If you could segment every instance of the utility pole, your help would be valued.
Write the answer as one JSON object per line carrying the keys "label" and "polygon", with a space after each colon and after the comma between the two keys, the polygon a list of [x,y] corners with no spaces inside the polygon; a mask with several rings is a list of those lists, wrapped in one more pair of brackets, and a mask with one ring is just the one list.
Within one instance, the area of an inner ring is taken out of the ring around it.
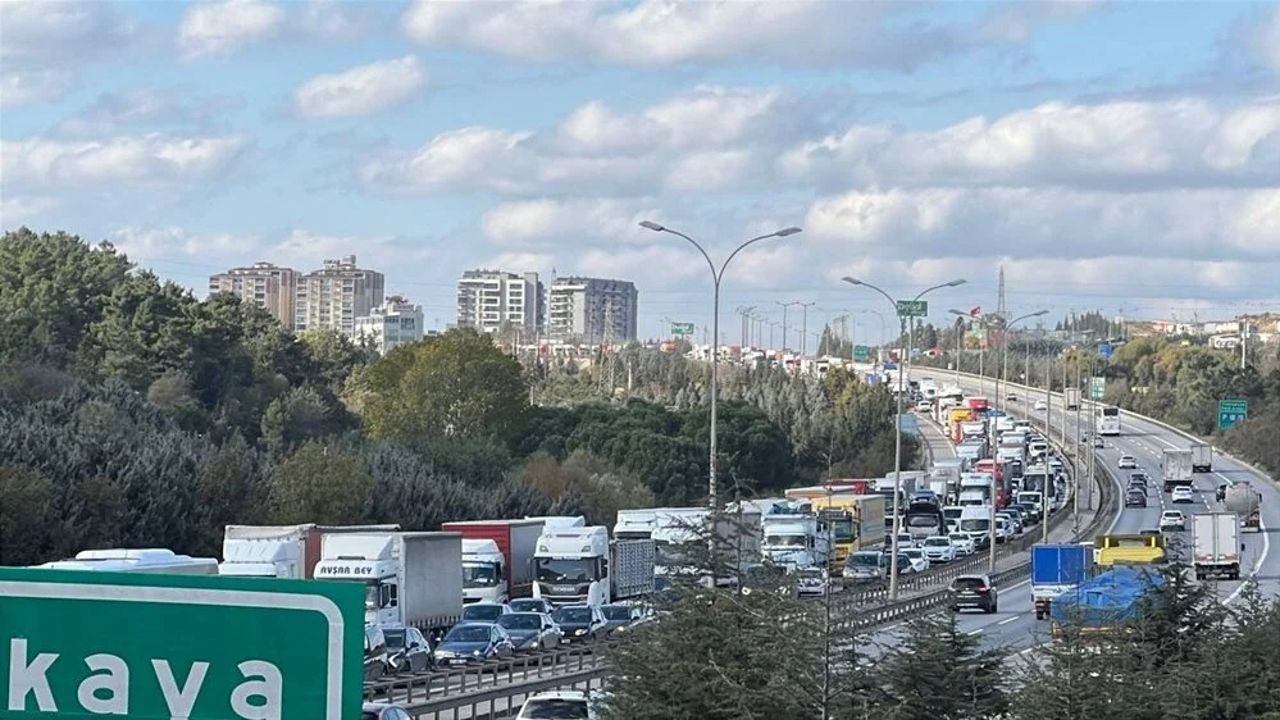
{"label": "utility pole", "polygon": [[788,328],[787,318],[788,308],[797,303],[791,302],[787,302],[775,301],[775,304],[782,308],[782,340],[781,351],[785,357],[786,351]]}
{"label": "utility pole", "polygon": [[801,357],[807,354],[807,311],[809,307],[816,305],[816,302],[810,301],[808,302],[801,302],[797,303],[802,309],[802,332]]}
{"label": "utility pole", "polygon": [[[1051,368],[1052,354],[1046,351],[1045,370],[1045,433],[1047,441],[1052,442],[1051,405],[1051,383],[1052,377]],[[1043,504],[1046,510],[1042,519],[1042,542],[1047,543],[1048,539],[1049,511],[1050,507],[1049,498],[1049,484],[1054,482],[1053,478],[1048,474],[1048,466],[1046,462],[1046,486],[1042,491]]]}

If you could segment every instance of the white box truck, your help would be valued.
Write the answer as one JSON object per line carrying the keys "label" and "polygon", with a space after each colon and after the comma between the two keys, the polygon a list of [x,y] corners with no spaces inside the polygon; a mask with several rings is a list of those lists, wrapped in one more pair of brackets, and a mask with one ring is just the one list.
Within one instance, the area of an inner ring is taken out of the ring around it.
{"label": "white box truck", "polygon": [[400,529],[397,525],[323,526],[309,523],[283,526],[258,526],[230,525],[224,529],[223,562],[218,565],[218,575],[242,577],[271,577],[293,579],[312,579],[315,566],[321,558],[322,537],[329,534],[346,533],[394,532]]}
{"label": "white box truck", "polygon": [[1191,463],[1193,472],[1198,473],[1207,473],[1212,472],[1213,458],[1213,447],[1207,443],[1197,442],[1190,445],[1192,457]]}
{"label": "white box truck", "polygon": [[1193,486],[1192,452],[1188,450],[1164,449],[1161,466],[1162,471],[1163,491],[1167,493],[1177,486]]}
{"label": "white box truck", "polygon": [[359,582],[365,585],[366,624],[389,626],[405,625],[427,630],[438,630],[449,627],[460,619],[463,602],[463,583],[461,534],[449,532],[390,532],[382,533],[326,535],[322,541],[322,557],[315,569],[315,579]]}
{"label": "white box truck", "polygon": [[1193,565],[1197,579],[1212,577],[1239,578],[1241,553],[1239,533],[1240,529],[1238,516],[1234,512],[1196,513],[1192,518]]}
{"label": "white box truck", "polygon": [[1081,389],[1073,387],[1068,387],[1064,389],[1064,406],[1066,410],[1076,410],[1080,408]]}

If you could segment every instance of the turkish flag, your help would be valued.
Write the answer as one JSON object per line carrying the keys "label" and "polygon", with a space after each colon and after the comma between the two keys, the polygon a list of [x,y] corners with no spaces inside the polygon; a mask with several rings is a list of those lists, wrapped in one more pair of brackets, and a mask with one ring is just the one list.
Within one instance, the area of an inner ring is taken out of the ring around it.
{"label": "turkish flag", "polygon": [[982,307],[978,306],[971,309],[969,314],[973,317],[977,317],[977,316],[981,315],[981,308]]}

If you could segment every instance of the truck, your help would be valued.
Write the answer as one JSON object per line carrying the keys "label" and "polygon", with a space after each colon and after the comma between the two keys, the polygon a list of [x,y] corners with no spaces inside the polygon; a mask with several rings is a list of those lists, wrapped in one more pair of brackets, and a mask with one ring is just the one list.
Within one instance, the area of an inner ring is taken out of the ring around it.
{"label": "truck", "polygon": [[823,566],[829,564],[832,546],[830,532],[814,514],[789,513],[767,515],[762,518],[763,534],[761,550],[764,557],[778,566],[791,567]]}
{"label": "truck", "polygon": [[1075,387],[1068,387],[1064,389],[1064,406],[1066,410],[1078,410],[1080,406],[1081,390]]}
{"label": "truck", "polygon": [[1192,531],[1193,565],[1197,579],[1212,577],[1239,578],[1241,557],[1240,534],[1240,521],[1235,512],[1211,512],[1192,515]]}
{"label": "truck", "polygon": [[1260,513],[1261,495],[1248,480],[1239,480],[1228,486],[1225,490],[1223,501],[1225,509],[1234,513],[1240,517],[1242,529],[1248,532],[1261,532]]}
{"label": "truck", "polygon": [[158,548],[115,548],[86,550],[77,553],[73,559],[51,561],[34,567],[49,569],[183,575],[215,575],[218,571],[218,561],[214,558],[194,557],[175,553],[171,550]]}
{"label": "truck", "polygon": [[1030,587],[1036,619],[1041,620],[1049,616],[1051,603],[1053,599],[1065,593],[1073,591],[1093,573],[1093,557],[1089,546],[1078,544],[1035,544],[1031,550],[1031,574]]}
{"label": "truck", "polygon": [[219,575],[241,577],[270,577],[292,579],[313,579],[315,567],[321,557],[322,540],[325,535],[340,533],[367,533],[394,532],[401,528],[396,525],[324,526],[310,523],[297,525],[271,526],[232,525],[224,527],[223,560],[216,569]]}
{"label": "truck", "polygon": [[1202,442],[1194,442],[1189,445],[1192,456],[1191,464],[1193,473],[1207,473],[1212,472],[1213,462],[1213,448],[1210,444]]}
{"label": "truck", "polygon": [[1147,565],[1164,561],[1166,556],[1164,535],[1159,534],[1111,534],[1098,536],[1094,546],[1094,565],[1109,567],[1117,565]]}
{"label": "truck", "polygon": [[[690,507],[624,509],[618,511],[613,535],[615,540],[653,540],[655,548],[655,581],[661,590],[671,576],[695,574],[706,569],[690,566],[697,560],[688,553],[688,544],[699,543],[704,545],[710,537],[711,514],[708,507]],[[729,506],[720,514],[715,534],[717,547],[722,554],[719,564],[723,570],[726,566],[725,558],[742,558],[740,566],[714,578],[716,584],[731,585],[745,572],[744,566],[757,564],[760,554],[761,512],[749,504]]]}
{"label": "truck", "polygon": [[314,578],[321,580],[359,582],[365,587],[365,624],[396,627],[414,627],[427,631],[441,630],[454,624],[461,617],[463,602],[462,535],[452,532],[384,532],[331,534],[322,537],[321,558],[315,567]]}
{"label": "truck", "polygon": [[481,602],[505,602],[513,598],[529,597],[532,593],[534,552],[545,525],[545,519],[503,519],[447,522],[441,526],[442,531],[459,533],[462,537],[462,563],[464,576],[463,593],[464,603]]}
{"label": "truck", "polygon": [[610,541],[607,528],[600,526],[555,527],[546,525],[538,541],[534,557],[535,569],[533,597],[546,599],[554,604],[586,604],[595,606],[649,594],[654,590],[655,566],[655,544],[652,539],[616,540]]}
{"label": "truck", "polygon": [[1163,451],[1161,464],[1163,487],[1164,492],[1169,493],[1176,486],[1193,486],[1192,455],[1192,450],[1166,449]]}
{"label": "truck", "polygon": [[1059,595],[1051,601],[1050,614],[1054,635],[1060,635],[1070,627],[1086,635],[1106,635],[1114,632],[1137,619],[1144,606],[1143,599],[1147,593],[1163,584],[1165,578],[1149,569],[1133,567],[1117,567],[1084,580],[1071,591]]}

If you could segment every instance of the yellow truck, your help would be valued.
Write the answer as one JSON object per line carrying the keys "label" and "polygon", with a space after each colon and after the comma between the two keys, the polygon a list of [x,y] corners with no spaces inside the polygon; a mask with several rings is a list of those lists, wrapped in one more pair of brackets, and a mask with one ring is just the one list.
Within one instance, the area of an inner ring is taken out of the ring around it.
{"label": "yellow truck", "polygon": [[876,494],[833,493],[812,499],[813,510],[831,530],[834,546],[830,568],[833,575],[842,575],[847,557],[858,550],[878,550],[883,547],[885,532],[885,496]]}
{"label": "yellow truck", "polygon": [[1117,534],[1098,536],[1095,542],[1094,551],[1095,565],[1106,567],[1121,565],[1148,565],[1165,561],[1166,556],[1164,535],[1158,534]]}

